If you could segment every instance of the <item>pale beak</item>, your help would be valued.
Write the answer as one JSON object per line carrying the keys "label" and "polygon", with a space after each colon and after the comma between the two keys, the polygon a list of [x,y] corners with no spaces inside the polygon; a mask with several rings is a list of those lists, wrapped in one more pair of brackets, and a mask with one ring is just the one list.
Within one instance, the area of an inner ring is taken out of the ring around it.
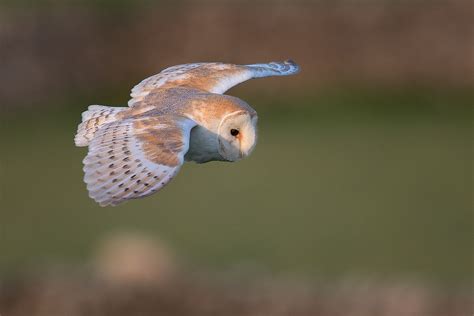
{"label": "pale beak", "polygon": [[244,158],[245,154],[242,150],[241,147],[241,134],[240,134],[236,137],[239,142],[239,157],[240,159]]}

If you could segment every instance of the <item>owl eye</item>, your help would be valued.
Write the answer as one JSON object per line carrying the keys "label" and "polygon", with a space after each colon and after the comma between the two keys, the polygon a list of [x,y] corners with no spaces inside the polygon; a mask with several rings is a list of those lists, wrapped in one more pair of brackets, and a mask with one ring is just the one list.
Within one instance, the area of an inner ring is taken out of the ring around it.
{"label": "owl eye", "polygon": [[231,129],[230,132],[231,135],[235,137],[236,136],[239,134],[239,130],[235,129]]}

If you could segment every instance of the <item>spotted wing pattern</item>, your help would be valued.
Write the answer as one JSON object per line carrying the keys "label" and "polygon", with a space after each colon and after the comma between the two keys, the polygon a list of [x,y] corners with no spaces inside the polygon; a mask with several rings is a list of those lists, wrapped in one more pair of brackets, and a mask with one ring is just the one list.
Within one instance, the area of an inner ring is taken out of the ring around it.
{"label": "spotted wing pattern", "polygon": [[75,138],[75,144],[80,147],[87,146],[97,131],[102,125],[115,121],[117,118],[117,114],[128,108],[122,107],[113,107],[97,105],[92,105],[88,107],[88,110],[82,113],[82,122],[79,126]]}
{"label": "spotted wing pattern", "polygon": [[223,93],[232,87],[244,81],[254,78],[259,78],[271,76],[283,76],[295,74],[299,71],[299,66],[291,60],[281,62],[275,62],[247,65],[239,65],[220,63],[196,63],[173,66],[164,70],[158,74],[145,79],[133,88],[131,94],[131,99],[127,104],[132,107],[147,97],[153,91],[157,89],[165,89],[179,86],[197,89],[219,94]]}
{"label": "spotted wing pattern", "polygon": [[155,193],[167,184],[178,172],[184,160],[184,156],[189,147],[189,140],[190,130],[197,124],[193,121],[183,117],[168,117],[147,117],[139,119],[127,119],[106,124],[98,130],[95,136],[90,143],[88,154],[84,160],[85,181],[91,198],[102,206],[111,205],[116,205],[124,201],[142,197]]}

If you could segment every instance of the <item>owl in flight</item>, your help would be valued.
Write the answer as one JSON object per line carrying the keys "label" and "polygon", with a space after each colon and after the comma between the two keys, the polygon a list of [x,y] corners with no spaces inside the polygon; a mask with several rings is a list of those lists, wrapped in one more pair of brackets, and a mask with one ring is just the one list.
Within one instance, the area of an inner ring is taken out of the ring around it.
{"label": "owl in flight", "polygon": [[90,197],[103,206],[116,205],[127,200],[139,198],[150,195],[161,189],[177,174],[184,161],[203,163],[211,161],[237,161],[249,155],[255,146],[257,137],[257,112],[245,102],[235,97],[222,94],[227,90],[244,81],[254,78],[291,75],[299,71],[298,65],[289,60],[284,62],[273,62],[261,64],[239,65],[220,63],[196,63],[174,66],[144,80],[132,89],[128,107],[115,107],[92,105],[84,112],[75,137],[75,146],[89,146],[88,153],[84,160],[84,177]]}

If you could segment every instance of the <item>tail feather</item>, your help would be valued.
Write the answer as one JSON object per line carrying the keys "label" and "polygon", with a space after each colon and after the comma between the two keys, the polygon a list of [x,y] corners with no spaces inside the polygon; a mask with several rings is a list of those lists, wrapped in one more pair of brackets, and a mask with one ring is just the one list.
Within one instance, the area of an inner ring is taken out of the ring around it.
{"label": "tail feather", "polygon": [[113,122],[117,120],[117,114],[122,111],[128,109],[124,107],[112,107],[97,105],[92,105],[88,107],[88,110],[82,113],[82,123],[79,124],[76,135],[74,140],[76,146],[80,147],[84,146],[88,146],[90,142],[93,138],[98,129],[103,125],[107,123]]}

